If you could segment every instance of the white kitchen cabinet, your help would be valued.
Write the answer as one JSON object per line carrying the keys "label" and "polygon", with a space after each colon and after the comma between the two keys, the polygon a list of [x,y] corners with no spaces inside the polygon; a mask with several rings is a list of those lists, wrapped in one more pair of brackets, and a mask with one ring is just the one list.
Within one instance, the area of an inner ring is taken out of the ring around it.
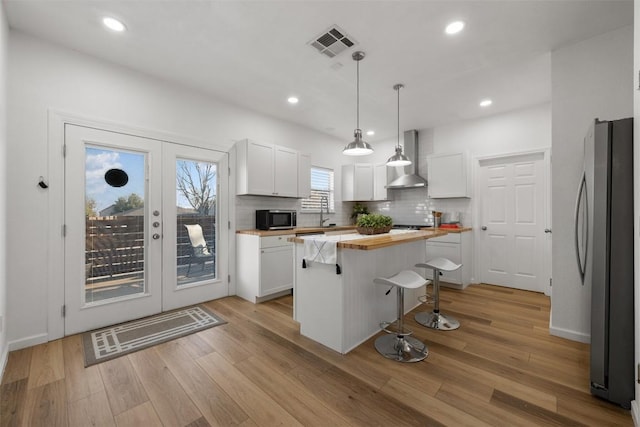
{"label": "white kitchen cabinet", "polygon": [[236,160],[236,172],[237,176],[236,189],[236,195],[258,195],[299,198],[299,171],[301,167],[299,163],[299,153],[295,150],[285,147],[247,139],[237,142],[234,147]]}
{"label": "white kitchen cabinet", "polygon": [[342,201],[362,201],[387,200],[386,183],[386,165],[378,165],[359,163],[342,166]]}
{"label": "white kitchen cabinet", "polygon": [[[472,264],[472,251],[471,232],[461,232],[459,233],[450,233],[446,235],[426,240],[426,261],[438,257],[446,258],[457,264],[462,264],[461,268],[452,272],[442,272],[440,279],[442,285],[462,289],[466,288],[469,284],[471,280]],[[433,270],[429,269],[425,269],[425,277],[429,279],[433,279]]]}
{"label": "white kitchen cabinet", "polygon": [[386,164],[379,164],[374,166],[374,178],[373,182],[374,186],[373,193],[373,200],[379,201],[388,200],[388,194],[386,186],[387,184],[387,168]]}
{"label": "white kitchen cabinet", "polygon": [[303,153],[298,153],[298,198],[310,198],[311,194],[311,155]]}
{"label": "white kitchen cabinet", "polygon": [[470,180],[471,176],[467,153],[463,152],[461,153],[437,154],[427,157],[428,191],[429,198],[467,198],[471,197],[471,184]]}
{"label": "white kitchen cabinet", "polygon": [[236,292],[238,296],[255,303],[265,299],[270,296],[293,288],[293,243],[288,242],[287,239],[296,235],[267,236],[263,237],[246,234],[238,234],[236,239],[237,245],[237,269]]}

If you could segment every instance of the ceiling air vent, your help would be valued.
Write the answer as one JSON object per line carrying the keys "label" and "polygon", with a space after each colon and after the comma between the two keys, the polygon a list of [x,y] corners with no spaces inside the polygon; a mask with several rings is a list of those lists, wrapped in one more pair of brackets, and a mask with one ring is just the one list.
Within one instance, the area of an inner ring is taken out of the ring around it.
{"label": "ceiling air vent", "polygon": [[332,58],[339,54],[343,51],[353,46],[358,43],[351,37],[346,35],[345,32],[340,29],[336,26],[333,26],[308,43],[314,47],[322,54]]}

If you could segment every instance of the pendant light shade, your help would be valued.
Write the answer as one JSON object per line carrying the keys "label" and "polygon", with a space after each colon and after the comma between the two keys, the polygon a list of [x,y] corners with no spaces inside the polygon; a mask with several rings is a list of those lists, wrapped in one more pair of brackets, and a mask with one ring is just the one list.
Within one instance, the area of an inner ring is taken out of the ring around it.
{"label": "pendant light shade", "polygon": [[406,166],[412,163],[408,157],[403,154],[401,145],[400,144],[400,121],[399,117],[400,99],[400,89],[405,86],[401,84],[397,84],[392,87],[397,93],[397,97],[398,101],[397,106],[397,144],[395,150],[395,154],[388,159],[386,165],[389,166]]}
{"label": "pendant light shade", "polygon": [[370,144],[362,139],[362,132],[359,126],[359,62],[365,57],[365,53],[361,51],[353,52],[352,58],[356,61],[357,67],[357,121],[356,128],[354,131],[354,140],[346,145],[343,150],[343,154],[353,156],[359,156],[371,154],[374,151]]}

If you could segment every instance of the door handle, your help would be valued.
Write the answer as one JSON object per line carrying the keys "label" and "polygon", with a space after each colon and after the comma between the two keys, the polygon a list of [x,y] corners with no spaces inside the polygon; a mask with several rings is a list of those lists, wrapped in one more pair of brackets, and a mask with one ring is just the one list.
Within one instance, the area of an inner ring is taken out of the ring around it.
{"label": "door handle", "polygon": [[547,228],[543,231],[546,233],[552,233],[552,230],[548,228]]}
{"label": "door handle", "polygon": [[[578,190],[575,211],[575,226],[574,230],[575,248],[577,261],[582,284],[584,286],[584,279],[586,271],[586,262],[588,243],[588,200],[586,194],[586,172],[583,173]],[[587,233],[585,237],[585,241],[583,245],[584,249],[584,261],[580,255],[580,251],[578,235],[579,235],[578,223],[580,215],[580,206],[582,199],[583,193],[585,193],[585,211],[583,227],[587,226]]]}
{"label": "door handle", "polygon": [[486,226],[482,226],[481,229],[481,230],[486,231],[487,229],[487,227]]}
{"label": "door handle", "polygon": [[154,240],[158,240],[160,237],[161,236],[157,233],[154,233],[152,236],[152,237]]}

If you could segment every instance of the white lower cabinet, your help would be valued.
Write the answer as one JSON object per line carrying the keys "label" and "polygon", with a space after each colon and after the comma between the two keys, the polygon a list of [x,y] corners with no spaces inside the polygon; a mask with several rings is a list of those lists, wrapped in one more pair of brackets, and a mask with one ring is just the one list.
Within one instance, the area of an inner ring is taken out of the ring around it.
{"label": "white lower cabinet", "polygon": [[237,295],[254,303],[270,295],[285,291],[293,288],[293,243],[288,242],[287,239],[296,235],[267,236],[263,237],[245,234],[238,234],[236,239],[237,245],[237,264],[236,269],[237,273],[236,288]]}
{"label": "white lower cabinet", "polygon": [[[446,258],[457,264],[462,264],[462,267],[455,271],[451,272],[442,272],[440,279],[442,285],[463,289],[468,286],[471,280],[472,264],[472,252],[471,232],[462,232],[460,233],[450,233],[444,236],[434,238],[426,240],[426,261],[434,258],[441,257]],[[433,270],[427,268],[424,272],[426,278],[433,279]]]}

